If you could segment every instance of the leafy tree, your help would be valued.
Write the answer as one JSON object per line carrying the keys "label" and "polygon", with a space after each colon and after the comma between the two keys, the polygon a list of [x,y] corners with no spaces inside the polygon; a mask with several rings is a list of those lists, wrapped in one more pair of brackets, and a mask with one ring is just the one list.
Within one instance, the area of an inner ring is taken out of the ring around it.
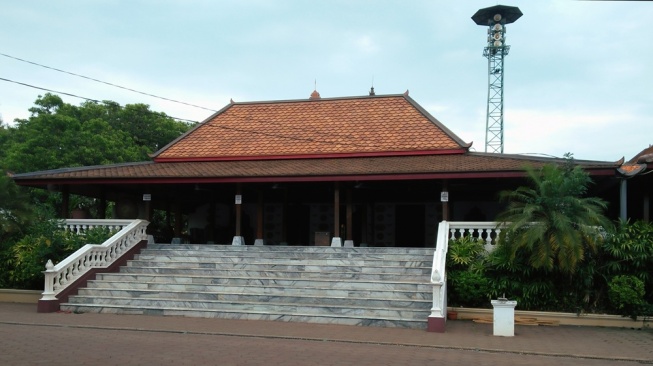
{"label": "leafy tree", "polygon": [[501,192],[501,198],[508,201],[508,207],[499,217],[499,221],[506,225],[500,236],[500,244],[507,247],[510,257],[514,259],[518,250],[524,250],[528,253],[530,265],[550,271],[555,268],[566,273],[573,273],[578,265],[585,257],[586,250],[595,251],[601,238],[601,228],[608,229],[612,223],[602,214],[608,204],[599,198],[591,197],[584,197],[591,182],[589,175],[573,163],[573,158],[568,154],[565,166],[546,165],[538,170],[527,168],[527,178],[530,183],[530,187],[520,187],[514,191]]}
{"label": "leafy tree", "polygon": [[29,197],[8,177],[4,171],[0,170],[0,241],[4,241],[10,236],[20,233],[24,225],[30,222],[34,217],[33,211],[29,201]]}
{"label": "leafy tree", "polygon": [[123,107],[114,102],[86,102],[79,106],[64,103],[60,97],[49,93],[35,100],[35,106],[30,108],[31,116],[27,119],[17,119],[15,126],[8,128],[0,134],[1,161],[0,165],[14,172],[25,172],[79,166],[84,166],[147,160],[149,154],[173,140],[188,129],[189,125],[175,120],[163,114],[150,111],[148,106],[143,104],[130,105]]}

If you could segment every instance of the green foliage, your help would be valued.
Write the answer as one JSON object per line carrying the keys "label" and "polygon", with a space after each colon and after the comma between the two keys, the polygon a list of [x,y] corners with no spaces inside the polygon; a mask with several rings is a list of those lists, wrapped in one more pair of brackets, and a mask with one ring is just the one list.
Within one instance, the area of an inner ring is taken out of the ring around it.
{"label": "green foliage", "polygon": [[188,124],[176,121],[162,113],[151,112],[146,104],[129,105],[122,107],[114,102],[106,101],[101,103],[85,102],[80,107],[64,103],[60,97],[49,93],[35,100],[35,107],[29,109],[32,114],[28,119],[16,120],[16,125],[3,130],[0,134],[0,165],[15,172],[25,172],[79,166],[97,165],[148,160],[148,155],[176,138],[189,128]]}
{"label": "green foliage", "polygon": [[488,307],[490,303],[490,287],[489,280],[481,273],[462,270],[455,270],[448,273],[448,303],[453,306],[482,307]]}
{"label": "green foliage", "polygon": [[31,289],[43,289],[43,277],[42,273],[48,260],[52,260],[54,264],[59,262],[87,243],[94,244],[101,244],[115,233],[106,228],[96,228],[88,230],[82,235],[63,230],[58,227],[59,223],[55,220],[44,220],[38,222],[31,227],[29,233],[16,242],[10,249],[12,256],[7,262],[10,283],[14,288]]}
{"label": "green foliage", "polygon": [[484,245],[485,244],[483,240],[469,235],[450,240],[448,245],[447,258],[447,269],[466,269],[481,260],[486,251]]}
{"label": "green foliage", "polygon": [[489,282],[491,297],[496,298],[504,295],[512,300],[516,300],[520,309],[529,310],[554,310],[559,302],[559,291],[553,277],[546,269],[533,267],[529,262],[529,258],[522,250],[514,254],[505,246],[498,246],[488,255],[485,273]]}
{"label": "green foliage", "polygon": [[490,289],[488,280],[483,273],[483,262],[486,252],[484,245],[484,240],[475,237],[471,235],[467,235],[459,238],[450,240],[448,247],[446,263],[447,273],[447,283],[448,303],[453,306],[486,307],[489,305],[490,297]]}
{"label": "green foliage", "polygon": [[646,305],[644,298],[645,291],[644,286],[644,282],[636,277],[631,275],[621,275],[613,278],[609,284],[609,299],[612,304],[622,315],[631,317],[632,319],[636,320],[643,310]]}
{"label": "green foliage", "polygon": [[610,228],[612,223],[602,214],[608,203],[594,197],[581,197],[587,192],[587,188],[591,181],[588,174],[579,167],[573,165],[573,161],[568,154],[568,162],[562,167],[547,164],[537,171],[529,167],[526,171],[531,187],[520,187],[514,191],[501,192],[501,198],[508,201],[508,208],[499,216],[499,220],[507,225],[499,237],[500,245],[506,246],[513,260],[519,250],[525,250],[529,256],[529,263],[534,267],[549,270],[557,269],[567,273],[573,273],[585,257],[587,251],[595,251],[602,237],[597,227]]}
{"label": "green foliage", "polygon": [[29,198],[20,187],[19,187],[0,169],[0,241],[6,240],[11,236],[20,233],[23,226],[34,218],[32,207],[30,205]]}
{"label": "green foliage", "polygon": [[[621,221],[614,233],[610,234],[602,245],[602,249],[605,254],[605,272],[606,276],[610,276],[620,274],[627,274],[635,276],[644,282],[649,291],[649,295],[653,290],[653,274],[650,272],[653,267],[653,224],[640,221],[633,223]],[[649,301],[653,300],[649,297]]]}

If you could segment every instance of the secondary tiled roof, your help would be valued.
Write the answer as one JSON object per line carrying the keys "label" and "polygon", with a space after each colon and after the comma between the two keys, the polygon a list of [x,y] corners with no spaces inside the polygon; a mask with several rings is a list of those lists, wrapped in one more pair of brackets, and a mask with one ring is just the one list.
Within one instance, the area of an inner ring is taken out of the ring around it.
{"label": "secondary tiled roof", "polygon": [[442,152],[463,153],[469,146],[406,95],[387,95],[359,97],[311,99],[284,101],[240,103],[231,103],[192,130],[153,155],[155,161],[246,160],[277,158],[391,155],[398,155],[416,152]]}
{"label": "secondary tiled roof", "polygon": [[[59,181],[65,181],[69,183],[89,183],[100,181],[118,183],[143,182],[151,181],[162,182],[224,181],[289,180],[299,180],[308,178],[312,180],[346,179],[354,176],[357,180],[374,179],[381,176],[387,180],[426,177],[431,178],[460,177],[458,178],[522,176],[524,166],[538,167],[547,163],[556,162],[561,163],[561,159],[549,159],[514,155],[475,153],[469,152],[464,154],[442,155],[379,157],[300,159],[290,159],[239,161],[173,162],[162,163],[148,162],[91,167],[71,168],[14,175],[17,184],[34,185]],[[591,171],[608,174],[618,167],[622,162],[576,161],[579,165]]]}
{"label": "secondary tiled roof", "polygon": [[643,150],[631,159],[631,160],[626,163],[628,164],[635,164],[639,163],[640,164],[653,163],[653,145],[652,145],[644,149]]}

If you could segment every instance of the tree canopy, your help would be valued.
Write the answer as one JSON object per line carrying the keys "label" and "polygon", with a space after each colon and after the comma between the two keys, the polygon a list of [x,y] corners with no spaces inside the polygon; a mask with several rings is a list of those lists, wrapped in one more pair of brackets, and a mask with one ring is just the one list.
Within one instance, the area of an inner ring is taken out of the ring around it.
{"label": "tree canopy", "polygon": [[65,103],[59,96],[48,93],[37,98],[35,106],[29,109],[31,116],[27,119],[17,119],[14,126],[3,126],[0,130],[0,167],[16,173],[79,166],[98,165],[148,160],[148,155],[161,148],[189,129],[189,125],[169,117],[162,113],[151,111],[146,104],[131,104],[123,107],[112,101],[97,102],[87,101],[78,106]]}

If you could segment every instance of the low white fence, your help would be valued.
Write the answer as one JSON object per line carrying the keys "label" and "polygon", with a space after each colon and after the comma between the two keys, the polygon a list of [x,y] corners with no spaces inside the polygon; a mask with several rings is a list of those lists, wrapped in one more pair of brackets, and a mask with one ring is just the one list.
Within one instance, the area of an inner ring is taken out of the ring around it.
{"label": "low white fence", "polygon": [[92,229],[98,227],[105,227],[111,230],[121,230],[125,227],[131,224],[135,220],[111,219],[67,219],[59,226],[63,229],[67,231],[71,231],[77,234],[82,234],[87,230]]}
{"label": "low white fence", "polygon": [[445,266],[449,240],[470,235],[485,241],[485,249],[490,252],[495,248],[501,229],[498,222],[452,222],[442,221],[439,225],[431,275],[431,283],[433,286],[433,304],[430,317],[437,318],[446,318],[447,298],[446,275],[446,270]]}
{"label": "low white fence", "polygon": [[450,222],[448,229],[449,234],[448,239],[458,238],[470,235],[485,241],[485,247],[486,251],[490,252],[495,248],[501,229],[498,222]]}
{"label": "low white fence", "polygon": [[107,268],[140,241],[147,239],[146,228],[150,222],[143,220],[65,220],[66,222],[63,228],[79,233],[94,227],[108,227],[112,229],[120,229],[120,231],[101,244],[87,244],[55,266],[50,259],[46,264],[45,279],[45,285],[41,300],[57,300],[56,295],[93,268]]}

